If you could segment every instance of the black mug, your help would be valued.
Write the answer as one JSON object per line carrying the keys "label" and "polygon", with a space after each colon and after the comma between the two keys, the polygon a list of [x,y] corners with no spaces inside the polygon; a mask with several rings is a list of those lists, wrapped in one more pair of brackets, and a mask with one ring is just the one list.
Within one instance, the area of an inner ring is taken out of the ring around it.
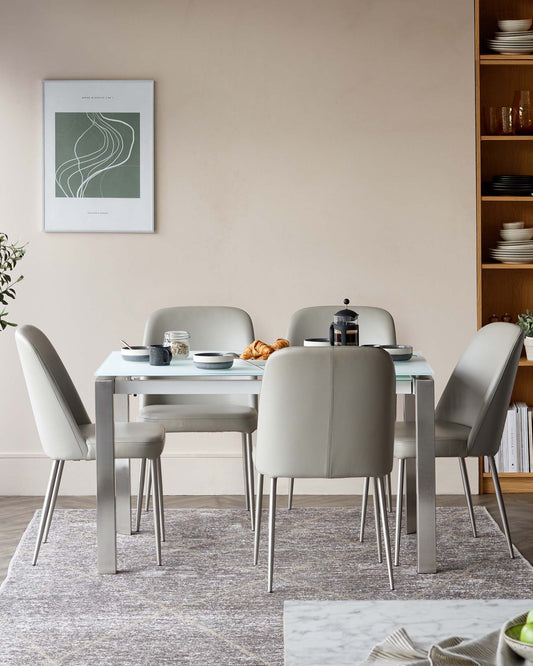
{"label": "black mug", "polygon": [[169,365],[172,358],[172,354],[170,346],[160,345],[150,345],[149,350],[149,361],[150,365],[155,365],[160,366],[165,365]]}

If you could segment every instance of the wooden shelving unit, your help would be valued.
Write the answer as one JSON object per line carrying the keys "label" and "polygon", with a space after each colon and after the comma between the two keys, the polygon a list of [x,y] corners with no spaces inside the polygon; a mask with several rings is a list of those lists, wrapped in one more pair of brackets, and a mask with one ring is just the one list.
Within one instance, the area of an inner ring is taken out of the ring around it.
{"label": "wooden shelving unit", "polygon": [[[477,315],[478,327],[485,325],[492,314],[510,313],[516,322],[516,316],[528,308],[533,311],[533,264],[497,264],[489,257],[489,249],[496,246],[502,223],[523,219],[527,226],[533,226],[533,197],[501,196],[482,196],[482,184],[491,180],[494,175],[511,174],[533,175],[533,135],[492,136],[484,133],[483,109],[490,106],[512,105],[514,90],[533,90],[533,55],[500,55],[489,51],[485,42],[497,31],[497,17],[518,18],[533,18],[533,0],[475,0],[476,102],[477,231]],[[524,356],[520,362],[512,399],[533,405],[533,361],[527,361]],[[501,489],[506,493],[533,492],[533,473],[500,474]],[[483,472],[483,460],[479,462],[479,486],[481,494],[494,492],[491,475]]]}

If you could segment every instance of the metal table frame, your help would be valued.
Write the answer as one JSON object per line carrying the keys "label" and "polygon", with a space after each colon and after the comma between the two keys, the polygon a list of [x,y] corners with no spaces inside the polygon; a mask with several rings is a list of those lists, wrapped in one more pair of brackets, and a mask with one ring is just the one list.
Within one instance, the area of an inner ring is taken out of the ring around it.
{"label": "metal table frame", "polygon": [[[173,374],[172,366],[167,366],[167,373],[158,377],[142,378],[138,376],[103,375],[104,364],[97,370],[95,379],[97,471],[97,527],[98,573],[113,574],[117,572],[116,549],[116,532],[131,533],[129,461],[114,461],[114,421],[128,421],[128,396],[136,394],[237,394],[260,395],[262,369],[257,368],[253,374],[228,377],[228,371],[216,371],[208,375],[192,370],[189,375]],[[417,457],[407,461],[406,498],[407,532],[417,532],[418,573],[434,573],[436,568],[435,519],[435,455],[434,432],[434,383],[431,375],[406,375],[407,364],[395,363],[397,376],[396,393],[405,395],[405,419],[416,421]],[[149,369],[144,365],[143,374]]]}

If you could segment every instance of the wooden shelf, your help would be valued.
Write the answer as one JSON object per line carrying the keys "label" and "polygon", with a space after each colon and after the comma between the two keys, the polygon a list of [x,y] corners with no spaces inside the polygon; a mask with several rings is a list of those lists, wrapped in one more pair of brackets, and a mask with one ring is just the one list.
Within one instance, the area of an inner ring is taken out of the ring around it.
{"label": "wooden shelf", "polygon": [[[524,220],[526,226],[533,228],[533,196],[484,196],[482,188],[496,174],[533,174],[533,135],[483,135],[483,113],[487,107],[512,104],[515,90],[533,90],[533,54],[499,54],[487,50],[487,39],[491,39],[497,29],[497,18],[504,12],[516,17],[533,15],[533,0],[475,0],[475,48],[476,158],[477,195],[476,200],[477,222],[477,323],[479,328],[487,323],[492,313],[510,313],[513,320],[528,308],[533,310],[533,262],[526,264],[505,264],[489,259],[488,248],[496,247],[502,223]],[[520,359],[511,401],[524,401],[533,407],[533,362],[524,357]],[[533,492],[533,473],[501,473],[500,482],[504,493]],[[491,475],[484,472],[483,459],[479,463],[479,493],[495,493]]]}
{"label": "wooden shelf", "polygon": [[533,141],[533,135],[518,135],[483,135],[480,137],[481,141]]}
{"label": "wooden shelf", "polygon": [[481,267],[484,270],[489,270],[493,269],[498,270],[529,270],[533,269],[533,264],[514,264],[492,263],[483,263]]}

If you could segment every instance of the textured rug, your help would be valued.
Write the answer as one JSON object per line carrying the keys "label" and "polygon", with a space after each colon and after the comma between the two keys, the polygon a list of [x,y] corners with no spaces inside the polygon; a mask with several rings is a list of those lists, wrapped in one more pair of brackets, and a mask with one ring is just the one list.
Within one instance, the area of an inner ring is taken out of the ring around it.
{"label": "textured rug", "polygon": [[48,543],[43,546],[36,568],[30,562],[40,512],[31,521],[12,560],[7,578],[0,589],[0,664],[29,664],[108,665],[200,664],[204,665],[283,664],[283,604],[285,600],[491,598],[530,598],[533,594],[533,569],[520,555],[510,561],[503,536],[486,510],[476,506],[479,539],[472,539],[465,509],[439,508],[437,518],[438,540],[438,572],[434,575],[416,574],[414,535],[402,539],[402,566],[395,568],[395,591],[389,591],[385,564],[377,564],[374,529],[369,519],[365,543],[357,542],[360,509],[341,508],[278,510],[274,594],[266,593],[266,536],[263,532],[259,566],[252,566],[253,537],[245,510],[167,509],[167,540],[163,547],[163,567],[156,567],[151,514],[144,514],[141,534],[118,538],[120,574],[103,576],[96,573],[96,530],[94,510],[57,510]]}

